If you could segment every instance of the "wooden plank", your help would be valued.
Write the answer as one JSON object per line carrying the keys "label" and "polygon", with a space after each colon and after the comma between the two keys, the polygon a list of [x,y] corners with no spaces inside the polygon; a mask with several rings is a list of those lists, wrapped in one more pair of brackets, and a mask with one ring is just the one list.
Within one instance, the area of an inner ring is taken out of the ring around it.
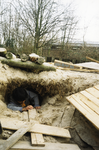
{"label": "wooden plank", "polygon": [[59,67],[55,68],[58,69],[70,71],[75,71],[82,72],[95,73],[99,73],[99,70],[95,70],[83,69],[79,69],[75,68],[77,69],[68,68]]}
{"label": "wooden plank", "polygon": [[[31,133],[31,143],[33,147],[34,145],[37,146],[45,146],[43,135],[39,133]],[[37,114],[36,109],[31,109],[33,110],[28,110],[29,121],[31,122],[35,119],[37,119],[36,116],[37,118]]]}
{"label": "wooden plank", "polygon": [[99,131],[99,118],[95,117],[92,116],[92,112],[91,114],[86,108],[85,105],[81,106],[83,105],[79,103],[71,96],[69,96],[65,98],[67,99],[67,100],[75,106],[73,107],[75,107],[89,120]]}
{"label": "wooden plank", "polygon": [[[78,144],[67,144],[53,143],[47,143],[46,142],[45,147],[43,147],[31,146],[30,142],[28,141],[18,141],[14,146],[9,149],[10,150],[80,150],[80,148],[76,145]],[[0,140],[0,144],[1,144],[6,140]]]}
{"label": "wooden plank", "polygon": [[85,90],[90,93],[92,95],[97,98],[99,98],[99,91],[93,87],[89,88]]}
{"label": "wooden plank", "polygon": [[36,133],[31,133],[31,145],[34,146],[32,145],[37,146]]}
{"label": "wooden plank", "polygon": [[36,133],[37,145],[38,146],[45,146],[43,135],[39,133]]}
{"label": "wooden plank", "polygon": [[19,129],[13,134],[1,145],[0,146],[0,150],[7,150],[15,144],[29,129],[30,131],[31,125],[29,124],[27,124],[25,125]]}
{"label": "wooden plank", "polygon": [[92,116],[93,117],[97,119],[98,119],[97,123],[98,122],[99,124],[99,119],[99,115],[95,113],[92,109],[88,108],[90,107],[88,106],[84,103],[82,102],[82,98],[80,94],[78,93],[71,95],[75,100],[76,101],[89,112]]}
{"label": "wooden plank", "polygon": [[28,122],[28,112],[27,111],[23,111],[22,114],[22,121],[24,121]]}
{"label": "wooden plank", "polygon": [[40,133],[31,133],[31,145],[34,146],[45,146],[43,135]]}
{"label": "wooden plank", "polygon": [[96,105],[99,106],[99,99],[98,99],[86,91],[81,91],[80,93],[86,97]]}
{"label": "wooden plank", "polygon": [[93,87],[96,88],[98,91],[99,89],[99,85],[97,85]]}
{"label": "wooden plank", "polygon": [[[79,96],[79,99],[91,109],[96,113],[99,115],[99,107],[98,106],[93,103],[95,102],[93,102],[89,99],[85,97],[85,96],[80,93],[82,92],[78,93],[77,92],[77,96]],[[76,97],[76,94],[75,95]]]}
{"label": "wooden plank", "polygon": [[42,133],[43,134],[55,136],[62,137],[66,137],[64,138],[68,137],[66,138],[71,138],[70,134],[68,130],[62,128],[56,127],[52,126],[54,127],[51,126],[39,124],[34,124],[33,128],[29,131],[31,132]]}
{"label": "wooden plank", "polygon": [[38,115],[37,114],[36,109],[31,109],[33,110],[28,110],[28,121],[30,121],[30,122],[34,120],[37,120]]}
{"label": "wooden plank", "polygon": [[[48,135],[56,136],[60,137],[71,138],[69,131],[66,129],[61,128],[57,127],[51,126],[46,125],[38,124],[35,123],[31,128],[31,130],[29,130],[29,132],[40,133]],[[21,126],[25,124],[25,122],[24,121],[20,121],[12,119],[9,118],[8,120],[5,118],[0,118],[1,122],[3,128],[15,130],[19,129]]]}
{"label": "wooden plank", "polygon": [[82,69],[82,67],[80,66],[75,65],[71,63],[68,63],[63,61],[55,60],[54,63],[55,66],[64,67],[62,68],[67,68],[78,69]]}
{"label": "wooden plank", "polygon": [[95,62],[99,63],[99,61],[94,59],[87,56],[86,55],[86,59],[88,59],[94,62]]}

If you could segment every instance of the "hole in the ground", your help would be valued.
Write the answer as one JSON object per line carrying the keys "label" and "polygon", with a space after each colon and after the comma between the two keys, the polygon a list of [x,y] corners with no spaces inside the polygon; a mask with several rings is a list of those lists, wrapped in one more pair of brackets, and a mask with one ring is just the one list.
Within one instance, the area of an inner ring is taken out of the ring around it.
{"label": "hole in the ground", "polygon": [[[20,77],[19,79],[11,79],[7,81],[6,86],[3,84],[1,85],[2,87],[1,93],[2,97],[7,97],[5,99],[6,103],[8,102],[9,98],[9,96],[16,87],[22,87],[29,90],[37,92],[41,98],[42,104],[42,106],[40,110],[37,110],[37,119],[40,123],[48,125],[56,126],[65,128],[70,126],[71,118],[73,115],[74,109],[75,109],[72,105],[71,106],[67,100],[66,102],[66,95],[70,95],[73,93],[75,93],[85,89],[94,85],[94,83],[86,84],[82,82],[85,80],[83,76],[82,80],[80,77],[78,78],[75,77],[75,80],[74,78],[64,79],[66,80],[60,79],[59,81],[55,81],[51,79],[50,80],[48,84],[47,85],[43,79],[37,81],[30,79],[24,79]],[[15,118],[21,120],[22,120],[22,113],[14,112],[10,111],[6,109],[5,112],[2,108],[0,111],[3,110],[2,113],[4,115],[7,117]],[[61,143],[67,142],[66,139],[60,138],[60,139],[55,137],[45,136],[44,138],[46,142],[63,142]],[[24,139],[28,138],[26,137],[22,138]],[[76,82],[77,80],[78,82],[78,83]],[[4,98],[3,99],[4,102]],[[0,105],[1,107],[1,103]]]}
{"label": "hole in the ground", "polygon": [[28,81],[23,79],[22,80],[20,79],[15,79],[13,80],[12,80],[7,83],[7,87],[5,88],[3,92],[5,93],[3,93],[5,96],[5,100],[4,100],[6,103],[7,105],[9,102],[9,98],[12,93],[13,90],[18,87],[22,87],[23,88],[34,92],[37,93],[40,99],[40,104],[42,103],[43,99],[43,98],[47,96],[52,97],[58,94],[61,96],[59,97],[62,97],[67,94],[68,96],[69,92],[72,93],[72,91],[71,80],[66,79],[68,80],[61,82],[63,83],[57,82],[55,84],[53,80],[48,83],[50,84],[46,85],[45,82],[44,84],[42,80],[37,82],[29,80]]}

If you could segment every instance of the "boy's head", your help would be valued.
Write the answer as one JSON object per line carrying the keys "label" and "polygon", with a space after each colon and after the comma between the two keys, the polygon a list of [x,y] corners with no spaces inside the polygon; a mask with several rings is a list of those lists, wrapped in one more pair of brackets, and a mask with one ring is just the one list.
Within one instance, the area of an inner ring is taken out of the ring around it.
{"label": "boy's head", "polygon": [[14,89],[12,95],[13,99],[17,102],[23,101],[26,100],[27,96],[27,93],[25,89],[23,88],[17,87],[19,88]]}

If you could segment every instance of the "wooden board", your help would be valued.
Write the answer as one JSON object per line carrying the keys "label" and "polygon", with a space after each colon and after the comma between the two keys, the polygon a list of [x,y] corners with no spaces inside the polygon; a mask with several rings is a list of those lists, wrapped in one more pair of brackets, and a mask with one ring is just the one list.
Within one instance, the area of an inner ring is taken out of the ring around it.
{"label": "wooden board", "polygon": [[31,145],[34,146],[45,146],[43,135],[39,133],[31,133]]}
{"label": "wooden board", "polygon": [[92,102],[96,105],[99,106],[99,99],[98,99],[91,94],[86,91],[81,91],[80,93],[86,97]]}
{"label": "wooden board", "polygon": [[24,111],[20,114],[22,114],[22,121],[24,121],[28,122],[28,115],[27,111]]}
{"label": "wooden board", "polygon": [[[41,147],[31,146],[30,142],[28,141],[18,141],[13,147],[8,150],[80,150],[80,148],[75,144],[67,144],[53,143],[47,143],[46,142],[45,147]],[[1,144],[6,140],[0,140],[0,144]]]}
{"label": "wooden board", "polygon": [[95,73],[99,73],[99,70],[95,70],[85,69],[79,69],[75,68],[77,69],[68,68],[59,67],[55,68],[58,69],[70,71],[75,71],[82,72]]}
{"label": "wooden board", "polygon": [[78,69],[82,69],[82,67],[80,66],[75,65],[71,63],[66,62],[57,60],[55,60],[54,63],[55,66],[64,67],[62,68],[67,68]]}
{"label": "wooden board", "polygon": [[87,92],[94,96],[94,97],[99,98],[99,90],[96,89],[94,87],[86,89]]}
{"label": "wooden board", "polygon": [[27,124],[25,125],[19,129],[13,134],[1,145],[0,146],[0,150],[7,150],[15,144],[29,129],[30,131],[31,125],[29,124]]}
{"label": "wooden board", "polygon": [[88,59],[94,62],[99,63],[99,61],[94,59],[87,56],[86,55],[86,59]]}
{"label": "wooden board", "polygon": [[[32,127],[30,131],[29,129],[29,132],[40,133],[48,135],[56,136],[60,137],[71,138],[69,131],[66,129],[61,128],[57,127],[51,126],[46,125],[38,124],[35,123]],[[25,122],[24,121],[20,121],[12,119],[9,118],[8,120],[5,118],[0,118],[1,122],[3,128],[15,130],[19,129],[21,126],[25,124]],[[35,122],[34,120],[33,122]]]}
{"label": "wooden board", "polygon": [[[80,93],[79,93],[72,95],[73,98],[79,101],[79,100],[85,104],[87,107],[88,105],[88,109],[89,108],[95,112],[95,113],[99,115],[99,107],[92,101]],[[92,112],[92,114],[93,114],[93,113]]]}
{"label": "wooden board", "polygon": [[93,87],[96,88],[98,91],[99,89],[99,85],[97,85]]}
{"label": "wooden board", "polygon": [[99,86],[94,86],[96,87],[89,88],[85,90],[75,94],[73,94],[70,96],[66,97],[66,99],[76,107],[89,121],[99,130],[99,98],[98,100],[99,94],[99,89],[98,91]]}
{"label": "wooden board", "polygon": [[[45,146],[43,135],[40,133],[31,133],[31,145],[34,146],[34,145],[37,146]],[[33,110],[28,110],[28,115],[29,119],[28,117],[29,121],[30,122],[31,122],[35,119],[37,119],[36,116],[37,118],[37,114],[36,109],[31,109]]]}

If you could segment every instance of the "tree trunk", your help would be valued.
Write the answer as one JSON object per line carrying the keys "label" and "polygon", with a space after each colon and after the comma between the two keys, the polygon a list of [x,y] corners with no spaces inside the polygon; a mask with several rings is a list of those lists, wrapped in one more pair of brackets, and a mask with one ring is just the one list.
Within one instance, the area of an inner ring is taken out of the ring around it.
{"label": "tree trunk", "polygon": [[38,73],[42,71],[56,71],[56,68],[53,66],[43,64],[41,65],[35,63],[30,61],[24,62],[20,61],[22,60],[17,58],[15,59],[7,59],[3,57],[0,57],[0,61],[3,63],[13,67],[17,67],[22,68],[29,69],[36,73]]}

